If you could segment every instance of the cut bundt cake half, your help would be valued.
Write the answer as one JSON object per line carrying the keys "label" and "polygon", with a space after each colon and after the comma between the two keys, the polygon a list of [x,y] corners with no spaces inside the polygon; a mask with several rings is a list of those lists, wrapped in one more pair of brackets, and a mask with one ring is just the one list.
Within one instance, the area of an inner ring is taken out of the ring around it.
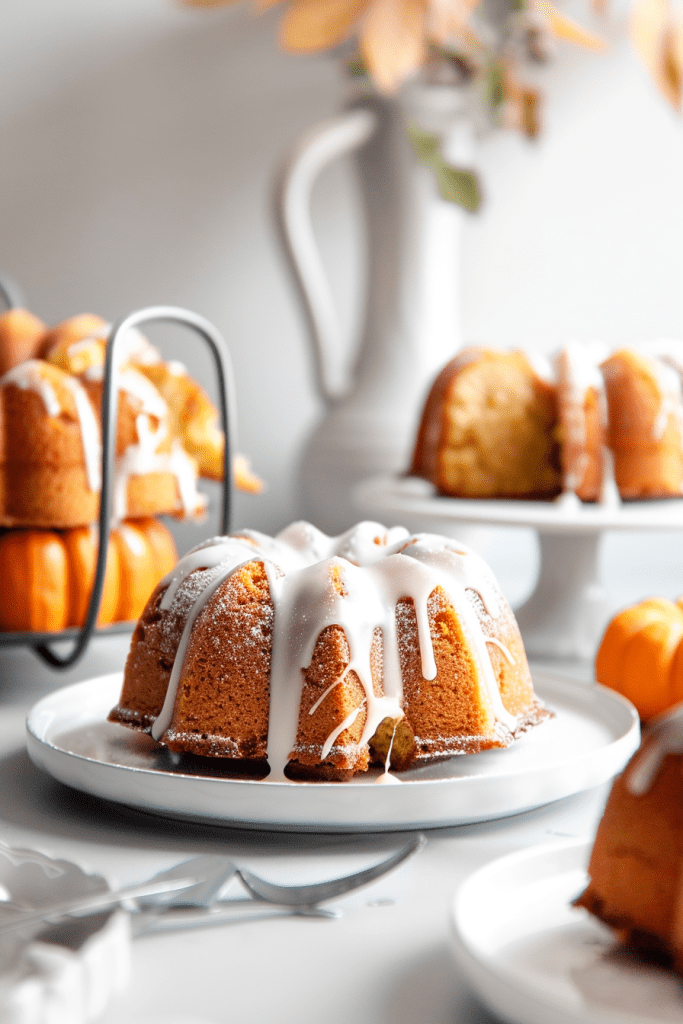
{"label": "cut bundt cake half", "polygon": [[425,405],[414,451],[411,472],[432,482],[443,495],[470,498],[554,498],[562,491],[558,446],[555,431],[557,420],[557,398],[554,384],[542,376],[524,353],[471,347],[463,350],[442,370],[433,385]]}
{"label": "cut bundt cake half", "polygon": [[307,523],[295,523],[273,539],[251,530],[216,539],[187,554],[155,590],[134,632],[119,702],[109,719],[145,731],[173,751],[260,763],[271,779],[295,777],[342,780],[376,762],[397,769],[490,748],[505,747],[549,714],[535,695],[520,634],[513,615],[489,568],[472,550],[452,540],[364,522],[336,539],[328,537]]}

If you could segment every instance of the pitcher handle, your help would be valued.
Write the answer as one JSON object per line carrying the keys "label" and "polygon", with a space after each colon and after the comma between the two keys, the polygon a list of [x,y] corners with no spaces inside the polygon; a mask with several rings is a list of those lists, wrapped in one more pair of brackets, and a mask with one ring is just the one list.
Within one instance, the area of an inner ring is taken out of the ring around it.
{"label": "pitcher handle", "polygon": [[342,349],[343,342],[340,322],[313,229],[311,214],[311,192],[316,179],[325,166],[334,160],[358,149],[371,138],[377,127],[377,116],[372,110],[358,106],[322,122],[307,132],[295,146],[279,170],[274,185],[275,223],[285,258],[291,273],[304,314],[312,343],[315,378],[319,394],[329,404],[341,395],[343,389],[333,382],[329,354]]}

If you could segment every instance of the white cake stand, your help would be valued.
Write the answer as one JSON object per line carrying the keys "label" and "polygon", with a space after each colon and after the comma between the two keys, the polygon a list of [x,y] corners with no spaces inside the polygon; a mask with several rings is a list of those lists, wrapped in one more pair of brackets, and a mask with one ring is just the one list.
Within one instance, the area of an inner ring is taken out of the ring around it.
{"label": "white cake stand", "polygon": [[613,610],[600,576],[598,556],[602,533],[612,530],[683,530],[683,500],[677,499],[631,502],[615,507],[596,505],[565,505],[553,502],[454,499],[439,496],[431,484],[413,477],[376,477],[363,482],[355,490],[355,501],[363,514],[400,523],[415,531],[432,531],[466,539],[461,524],[491,525],[502,527],[531,527],[537,531],[540,551],[540,567],[535,589],[526,602],[515,612],[529,657],[588,660],[594,657],[601,636]]}

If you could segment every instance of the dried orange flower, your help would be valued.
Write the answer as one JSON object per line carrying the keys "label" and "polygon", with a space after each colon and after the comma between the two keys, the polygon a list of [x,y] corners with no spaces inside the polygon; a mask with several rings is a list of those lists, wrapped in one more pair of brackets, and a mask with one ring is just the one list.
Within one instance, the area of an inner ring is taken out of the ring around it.
{"label": "dried orange flower", "polygon": [[[280,43],[284,50],[296,53],[310,53],[331,49],[355,37],[363,63],[377,88],[384,93],[393,92],[429,60],[433,60],[435,48],[447,59],[452,59],[462,52],[466,61],[472,45],[481,52],[487,50],[471,21],[482,0],[256,0],[257,7],[262,10],[281,2],[288,3],[280,27]],[[600,50],[603,42],[563,15],[547,0],[508,0],[510,23],[526,14],[538,24],[535,30],[532,25],[527,33],[528,56],[535,60],[534,45],[539,51],[545,43],[545,36]],[[531,90],[521,91],[515,85],[504,99],[509,104],[521,103],[528,112],[522,119],[528,123],[528,134],[535,134],[536,115],[531,110]],[[236,0],[184,0],[189,6],[204,7],[223,6]],[[503,91],[512,80],[507,73],[502,75]],[[505,49],[507,27],[503,26],[503,49]]]}
{"label": "dried orange flower", "polygon": [[675,109],[680,110],[683,102],[683,16],[672,11],[668,0],[636,0],[630,12],[630,33],[635,47],[651,74],[658,88]]}

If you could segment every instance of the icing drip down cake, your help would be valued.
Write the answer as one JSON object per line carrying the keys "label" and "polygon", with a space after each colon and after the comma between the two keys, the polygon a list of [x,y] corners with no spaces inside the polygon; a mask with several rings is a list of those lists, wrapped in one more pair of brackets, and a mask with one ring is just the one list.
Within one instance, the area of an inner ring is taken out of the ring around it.
{"label": "icing drip down cake", "polygon": [[683,973],[683,704],[673,711],[653,721],[644,736],[642,744],[620,777],[615,780],[604,814],[599,826],[589,865],[590,884],[575,903],[613,928],[619,941],[632,948],[666,956],[679,973]]}
{"label": "icing drip down cake", "polygon": [[273,538],[249,530],[212,540],[188,553],[155,589],[134,631],[119,702],[109,720],[146,732],[173,751],[225,758],[271,780],[301,777],[343,781],[375,762],[397,770],[461,754],[510,745],[524,732],[550,715],[535,695],[521,638],[511,610],[486,563],[474,552],[454,540],[366,522],[333,539],[307,523],[298,521]]}

